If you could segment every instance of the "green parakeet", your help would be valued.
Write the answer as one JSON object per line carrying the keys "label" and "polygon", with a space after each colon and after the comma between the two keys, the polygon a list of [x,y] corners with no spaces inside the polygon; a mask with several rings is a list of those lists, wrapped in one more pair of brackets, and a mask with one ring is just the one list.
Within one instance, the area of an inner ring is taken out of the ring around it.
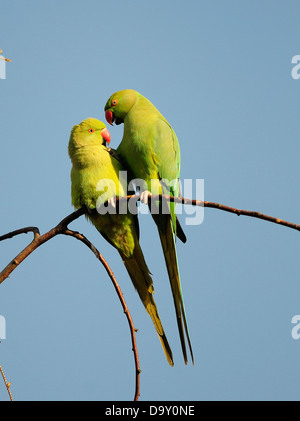
{"label": "green parakeet", "polygon": [[88,210],[87,217],[106,240],[118,250],[134,286],[154,324],[169,364],[173,366],[173,359],[171,350],[164,332],[153,296],[153,282],[139,243],[139,233],[137,216],[127,211],[127,202],[122,202],[126,209],[121,212],[114,211],[112,206],[110,212],[104,213],[103,208],[104,204],[119,196],[125,196],[127,192],[127,179],[124,166],[117,157],[116,153],[106,147],[106,142],[110,142],[110,135],[104,123],[94,118],[89,118],[74,126],[71,132],[68,148],[70,158],[72,162],[71,177],[71,183],[72,203],[75,209],[86,205]]}
{"label": "green parakeet", "polygon": [[[144,180],[144,184],[140,186],[141,198],[145,203],[150,192],[157,194],[169,194],[176,197],[180,195],[179,183],[180,163],[180,151],[178,139],[170,124],[149,100],[136,91],[127,89],[114,93],[108,100],[105,106],[105,118],[110,125],[124,123],[124,131],[122,140],[116,151],[126,163],[136,179]],[[193,354],[187,324],[181,286],[175,244],[176,234],[183,242],[187,241],[185,235],[177,219],[175,211],[175,203],[163,203],[158,210],[158,202],[150,202],[152,215],[157,226],[163,250],[172,291],[185,364],[188,361],[185,340],[186,335],[193,362]]]}

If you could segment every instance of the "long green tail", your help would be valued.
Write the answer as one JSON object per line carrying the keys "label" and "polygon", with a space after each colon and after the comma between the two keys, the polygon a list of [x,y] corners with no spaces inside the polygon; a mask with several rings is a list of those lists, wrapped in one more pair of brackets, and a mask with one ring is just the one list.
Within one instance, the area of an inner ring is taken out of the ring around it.
{"label": "long green tail", "polygon": [[175,242],[175,237],[173,233],[171,218],[166,216],[166,223],[164,231],[160,228],[163,226],[159,223],[158,229],[162,246],[166,264],[170,282],[173,296],[181,344],[185,363],[186,365],[188,361],[185,340],[185,334],[188,342],[192,360],[193,364],[194,362],[193,353],[190,340],[189,335],[185,311],[181,286],[177,258]]}
{"label": "long green tail", "polygon": [[132,257],[129,258],[125,257],[120,253],[126,268],[133,283],[147,312],[150,316],[153,322],[167,359],[170,365],[174,366],[172,352],[166,337],[158,312],[153,296],[154,289],[153,288],[153,283],[141,249],[138,243],[137,243]]}

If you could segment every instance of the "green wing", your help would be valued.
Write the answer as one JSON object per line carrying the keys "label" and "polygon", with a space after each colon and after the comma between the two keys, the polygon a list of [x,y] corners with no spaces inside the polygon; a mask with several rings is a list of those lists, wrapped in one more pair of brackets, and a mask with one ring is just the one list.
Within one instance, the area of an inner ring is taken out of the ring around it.
{"label": "green wing", "polygon": [[[178,139],[173,129],[167,121],[162,116],[157,119],[156,132],[155,130],[154,142],[155,158],[157,162],[157,168],[159,177],[161,181],[162,191],[163,194],[177,197],[181,196],[179,180],[180,168],[180,148]],[[186,241],[186,237],[176,215],[176,203],[170,202],[167,206],[169,207],[171,216],[172,217],[173,231],[184,244]]]}
{"label": "green wing", "polygon": [[175,182],[172,191],[174,195],[178,196],[179,192],[179,185],[180,163],[180,149],[178,140],[176,135],[173,129],[167,121],[163,118],[158,117],[157,121],[156,130],[154,141],[154,146],[155,154],[157,158],[157,167],[160,177]]}

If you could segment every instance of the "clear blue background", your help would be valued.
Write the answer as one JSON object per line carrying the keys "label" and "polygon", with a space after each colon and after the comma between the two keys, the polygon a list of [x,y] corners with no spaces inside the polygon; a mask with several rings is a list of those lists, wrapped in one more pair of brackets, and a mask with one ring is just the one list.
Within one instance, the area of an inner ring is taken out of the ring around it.
{"label": "clear blue background", "polygon": [[[71,127],[88,116],[104,119],[104,104],[111,94],[119,89],[132,88],[147,96],[171,123],[179,138],[182,154],[182,178],[203,178],[205,182],[205,199],[244,209],[255,210],[300,224],[299,169],[300,80],[291,78],[292,56],[300,54],[299,1],[242,1],[165,0],[67,1],[53,2],[1,0],[0,42],[3,54],[13,61],[7,64],[7,80],[0,80],[0,113],[1,143],[0,166],[1,234],[24,226],[37,225],[43,234],[73,210],[70,201],[70,161],[66,152]],[[292,317],[300,313],[299,232],[263,221],[230,214],[214,209],[205,209],[204,224],[184,227],[189,241],[184,245],[178,242],[178,252],[184,296],[196,364],[185,366],[182,358],[171,294],[157,233],[150,215],[140,216],[141,243],[155,283],[155,298],[174,354],[175,366],[171,368],[166,361],[151,321],[142,306],[118,255],[83,217],[69,226],[85,234],[104,255],[118,279],[138,331],[137,338],[141,369],[141,400],[298,400],[300,385],[300,341],[292,338]],[[6,338],[0,345],[0,362],[7,376],[15,400],[132,400],[135,386],[134,363],[127,321],[113,287],[102,266],[85,246],[71,238],[59,236],[44,245],[22,263],[0,287],[0,314],[6,318]],[[29,233],[1,243],[0,262],[2,268],[32,239]],[[110,128],[113,148],[118,145],[122,136],[123,126]],[[4,384],[0,380],[0,400],[9,400]]]}

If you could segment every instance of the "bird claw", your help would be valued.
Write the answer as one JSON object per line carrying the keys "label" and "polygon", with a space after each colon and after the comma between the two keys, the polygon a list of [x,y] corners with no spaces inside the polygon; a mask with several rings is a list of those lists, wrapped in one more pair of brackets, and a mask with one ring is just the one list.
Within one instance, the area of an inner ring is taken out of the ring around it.
{"label": "bird claw", "polygon": [[140,199],[141,203],[146,204],[147,206],[149,198],[151,195],[151,193],[147,190],[143,191],[140,195]]}
{"label": "bird claw", "polygon": [[116,208],[116,200],[115,196],[112,197],[108,199],[108,204],[112,206],[114,208]]}

